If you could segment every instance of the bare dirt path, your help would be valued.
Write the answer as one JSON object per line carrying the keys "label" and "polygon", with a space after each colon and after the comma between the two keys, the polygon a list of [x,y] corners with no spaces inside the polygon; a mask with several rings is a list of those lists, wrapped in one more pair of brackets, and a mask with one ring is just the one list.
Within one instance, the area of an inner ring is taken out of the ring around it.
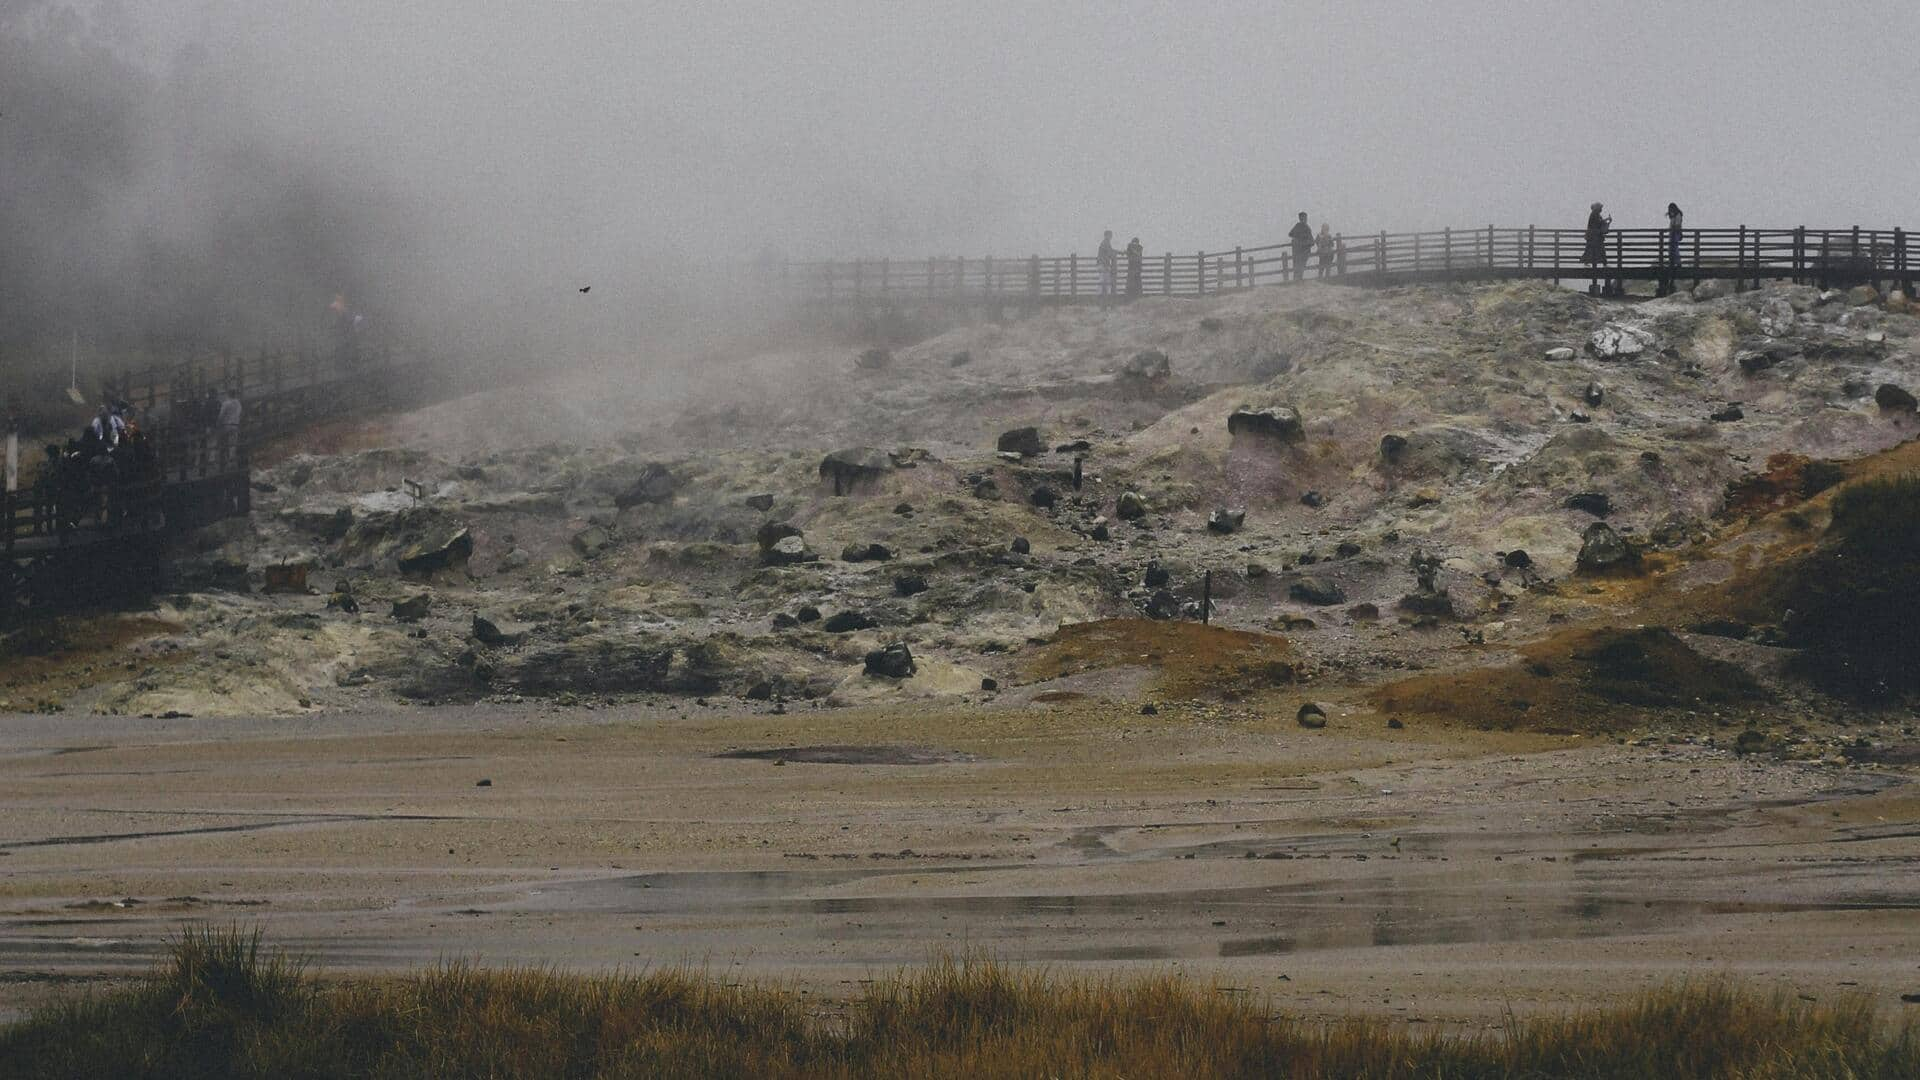
{"label": "bare dirt path", "polygon": [[390,710],[280,720],[0,717],[0,1010],[100,973],[139,969],[184,920],[254,923],[333,970],[390,970],[456,957],[581,968],[681,964],[843,988],[877,970],[952,950],[1108,972],[1170,968],[1263,994],[1316,1015],[1363,1009],[1439,1023],[1494,1022],[1505,1009],[1557,1009],[1695,973],[1734,973],[1816,996],[1859,987],[1891,997],[1920,983],[1920,788],[1896,772],[1762,761],[1712,749],[1419,730],[1384,731],[1350,715],[1315,733],[1278,720],[1282,703],[1137,712],[1083,700],[1062,706],[773,713],[509,708]]}

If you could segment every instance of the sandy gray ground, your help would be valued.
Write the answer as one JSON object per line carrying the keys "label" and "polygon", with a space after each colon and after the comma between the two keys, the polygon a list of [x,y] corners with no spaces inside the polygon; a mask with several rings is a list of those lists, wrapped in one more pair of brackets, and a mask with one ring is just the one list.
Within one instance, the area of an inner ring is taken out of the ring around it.
{"label": "sandy gray ground", "polygon": [[[449,958],[594,969],[686,964],[741,978],[795,979],[843,993],[874,973],[950,950],[1106,973],[1172,969],[1259,993],[1316,1016],[1362,1009],[1432,1023],[1496,1023],[1504,1010],[1560,1009],[1687,976],[1729,973],[1818,998],[1860,988],[1890,1001],[1920,987],[1920,792],[1908,777],[1868,768],[1763,761],[1713,749],[1427,730],[1383,731],[1366,715],[1341,709],[1325,732],[1302,731],[1269,702],[1138,715],[1107,703],[789,712],[494,707],[178,721],[76,716],[0,718],[0,1011],[16,1010],[92,976],[140,969],[183,922],[252,923],[334,971],[395,970]],[[921,764],[849,764],[715,757],[726,750],[787,747],[913,748]]]}

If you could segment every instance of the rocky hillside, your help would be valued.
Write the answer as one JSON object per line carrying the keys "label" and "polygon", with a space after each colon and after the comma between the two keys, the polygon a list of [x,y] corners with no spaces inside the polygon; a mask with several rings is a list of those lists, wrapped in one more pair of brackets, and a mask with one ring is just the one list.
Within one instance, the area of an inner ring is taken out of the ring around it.
{"label": "rocky hillside", "polygon": [[[1286,638],[1270,678],[1359,693],[1423,669],[1444,675],[1532,662],[1564,624],[1633,626],[1659,602],[1681,653],[1774,679],[1766,631],[1695,635],[1673,597],[1716,594],[1751,559],[1809,542],[1779,520],[1916,433],[1920,322],[1901,299],[1791,287],[1616,303],[1533,283],[1369,291],[1319,285],[1102,310],[1056,310],[1004,325],[970,325],[894,352],[813,348],[591,371],[472,396],[384,422],[345,441],[380,449],[288,458],[262,474],[253,517],[200,535],[168,592],[133,635],[78,628],[0,690],[13,705],[143,712],[291,711],[382,699],[448,701],[539,696],[572,703],[670,694],[772,708],[937,696],[1016,701],[1051,691],[1153,696],[1125,672],[1153,668],[1152,645],[1098,673],[1055,671],[1044,655],[1063,624],[1115,619],[1196,619],[1207,596],[1214,625]],[[1790,682],[1727,701],[1727,708],[1800,707]],[[1374,707],[1474,720],[1473,712],[1404,694]],[[1644,658],[1672,657],[1667,643],[1635,640]]]}

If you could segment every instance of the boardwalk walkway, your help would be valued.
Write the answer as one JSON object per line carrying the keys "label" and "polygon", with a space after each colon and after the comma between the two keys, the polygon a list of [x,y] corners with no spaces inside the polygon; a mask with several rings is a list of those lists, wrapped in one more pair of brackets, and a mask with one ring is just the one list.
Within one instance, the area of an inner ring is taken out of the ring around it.
{"label": "boardwalk walkway", "polygon": [[[1122,253],[1116,281],[1119,296],[1194,297],[1298,280],[1322,280],[1372,286],[1457,280],[1646,280],[1685,283],[1706,279],[1731,279],[1737,287],[1770,279],[1823,284],[1895,284],[1911,290],[1920,273],[1920,246],[1905,229],[1720,228],[1704,229],[1617,229],[1605,235],[1603,264],[1586,262],[1587,235],[1580,229],[1501,228],[1489,227],[1414,233],[1339,234],[1324,256],[1317,250],[1296,265],[1292,247],[1286,243],[1183,254],[1169,252],[1143,257],[1135,268]],[[1076,254],[1054,257],[789,262],[776,268],[780,288],[802,305],[860,307],[946,304],[1035,307],[1062,304],[1096,304],[1105,299],[1095,258]]]}

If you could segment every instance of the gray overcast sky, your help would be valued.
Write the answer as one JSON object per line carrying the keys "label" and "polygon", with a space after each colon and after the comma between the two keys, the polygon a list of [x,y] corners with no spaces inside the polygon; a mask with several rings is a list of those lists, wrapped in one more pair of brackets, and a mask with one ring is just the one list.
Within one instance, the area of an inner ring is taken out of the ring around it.
{"label": "gray overcast sky", "polygon": [[1605,200],[1621,222],[1657,223],[1668,199],[1680,201],[1696,224],[1911,223],[1920,187],[1920,7],[1910,4],[1723,3],[1304,2],[1243,4],[984,3],[574,4],[459,0],[199,5],[181,0],[153,7],[204,11],[190,26],[258,97],[262,115],[287,131],[326,130],[344,151],[411,184],[445,189],[460,206],[540,241],[598,246],[610,257],[626,240],[661,236],[689,250],[738,248],[761,234],[787,249],[1018,252],[1091,246],[1101,225],[1178,248],[1277,238],[1297,207],[1352,229],[1581,222],[1588,201]]}
{"label": "gray overcast sky", "polygon": [[569,3],[468,0],[0,0],[0,12],[70,5],[97,13],[99,31],[177,90],[159,97],[135,128],[184,131],[159,153],[172,156],[115,194],[115,213],[183,202],[182,185],[217,214],[226,179],[204,175],[208,135],[272,149],[273,169],[381,192],[416,236],[380,256],[384,273],[440,280],[443,293],[544,288],[554,280],[608,280],[669,255],[751,257],[765,242],[792,256],[1090,252],[1105,227],[1154,251],[1277,241],[1300,208],[1344,231],[1529,223],[1580,226],[1589,201],[1605,200],[1619,225],[1657,224],[1669,199],[1687,208],[1689,225],[1919,225],[1920,7],[1910,3],[1526,3],[1489,1],[1219,3]]}

